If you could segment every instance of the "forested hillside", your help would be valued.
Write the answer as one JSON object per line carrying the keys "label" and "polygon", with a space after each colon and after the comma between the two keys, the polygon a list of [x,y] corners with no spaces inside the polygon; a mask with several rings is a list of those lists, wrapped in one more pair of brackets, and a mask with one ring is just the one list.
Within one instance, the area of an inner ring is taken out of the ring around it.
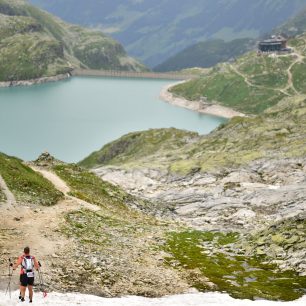
{"label": "forested hillside", "polygon": [[149,66],[153,67],[161,63],[178,52],[195,43],[213,38],[223,39],[227,41],[239,38],[256,38],[262,33],[270,32],[274,28],[284,22],[290,17],[295,15],[298,11],[306,5],[306,0],[260,0],[256,1],[234,0],[192,0],[188,1],[176,0],[158,0],[154,1],[146,0],[141,1],[127,0],[110,1],[106,0],[64,0],[29,0],[34,4],[38,5],[70,22],[89,26],[98,27],[107,32],[122,43],[130,54],[142,60]]}

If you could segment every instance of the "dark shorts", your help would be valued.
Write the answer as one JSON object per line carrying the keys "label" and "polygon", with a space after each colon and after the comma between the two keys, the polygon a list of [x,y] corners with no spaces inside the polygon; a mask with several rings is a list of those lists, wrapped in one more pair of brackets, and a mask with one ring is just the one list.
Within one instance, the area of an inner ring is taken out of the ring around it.
{"label": "dark shorts", "polygon": [[29,285],[29,286],[33,286],[34,282],[34,277],[28,277],[27,274],[24,274],[20,275],[20,282],[21,286],[26,287]]}

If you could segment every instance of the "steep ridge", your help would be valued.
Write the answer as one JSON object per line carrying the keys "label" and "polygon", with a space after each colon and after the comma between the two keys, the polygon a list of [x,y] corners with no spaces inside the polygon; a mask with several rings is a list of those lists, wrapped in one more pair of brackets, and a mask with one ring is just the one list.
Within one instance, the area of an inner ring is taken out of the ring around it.
{"label": "steep ridge", "polygon": [[68,24],[53,16],[33,6],[22,0],[0,0],[0,81],[11,81],[33,79],[47,76],[51,76],[68,73],[75,67],[98,69],[108,69],[131,70],[141,71],[146,68],[128,56],[121,45],[101,32],[87,29],[77,26]]}

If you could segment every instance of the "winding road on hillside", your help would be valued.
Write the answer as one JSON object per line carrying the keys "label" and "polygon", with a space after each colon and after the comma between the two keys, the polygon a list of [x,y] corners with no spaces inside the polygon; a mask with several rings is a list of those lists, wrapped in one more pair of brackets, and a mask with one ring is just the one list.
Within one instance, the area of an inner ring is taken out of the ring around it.
{"label": "winding road on hillside", "polygon": [[[230,68],[237,74],[243,78],[245,83],[249,86],[264,89],[279,91],[283,94],[287,96],[291,96],[291,94],[287,91],[291,89],[293,90],[295,94],[300,94],[295,87],[293,81],[293,77],[292,70],[295,65],[304,61],[305,57],[301,54],[297,52],[295,52],[288,55],[281,55],[277,57],[282,57],[287,56],[296,57],[296,60],[291,63],[287,70],[288,80],[286,87],[282,88],[278,88],[270,87],[262,85],[257,85],[253,83],[249,80],[249,76],[238,70],[239,68],[236,67],[232,64],[230,64]],[[306,46],[305,46],[304,50],[306,50]],[[304,39],[305,43],[306,44],[306,39],[305,41]]]}

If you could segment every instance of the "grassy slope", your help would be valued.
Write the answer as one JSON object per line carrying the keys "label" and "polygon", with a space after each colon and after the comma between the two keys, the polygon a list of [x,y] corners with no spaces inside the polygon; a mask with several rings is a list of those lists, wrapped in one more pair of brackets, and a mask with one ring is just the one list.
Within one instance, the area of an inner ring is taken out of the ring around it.
{"label": "grassy slope", "polygon": [[303,58],[306,54],[305,47],[305,34],[290,41],[290,45],[296,48],[295,50],[302,58],[298,61],[295,53],[283,56],[257,56],[255,52],[249,53],[237,59],[236,63],[230,64],[221,64],[217,66],[207,75],[183,84],[175,86],[172,90],[174,94],[185,97],[190,100],[197,100],[203,97],[209,101],[224,105],[248,114],[258,114],[270,107],[276,104],[286,96],[294,96],[296,92],[290,83],[287,70],[289,67],[293,77],[293,82],[295,89],[301,93],[305,93],[305,81],[304,74],[305,62]]}
{"label": "grassy slope", "polygon": [[243,54],[252,48],[255,44],[255,40],[251,39],[246,38],[242,39],[239,39],[228,42],[221,40],[210,40],[205,42],[201,42],[191,46],[185,49],[167,60],[154,68],[155,71],[175,71],[187,68],[196,67],[205,67],[203,68],[211,67],[221,62],[225,62],[231,59]]}
{"label": "grassy slope", "polygon": [[134,60],[128,57],[120,44],[98,31],[95,31],[67,24],[49,14],[38,9],[20,0],[9,1],[7,0],[0,0],[0,81],[21,80],[54,75],[70,71],[74,67],[79,67],[97,69],[143,70],[145,68]]}
{"label": "grassy slope", "polygon": [[59,164],[52,169],[66,182],[67,182],[71,189],[71,195],[93,204],[97,205],[105,209],[110,213],[112,212],[115,214],[123,215],[128,212],[127,206],[122,203],[133,203],[134,201],[138,201],[140,205],[144,204],[144,201],[137,200],[119,188],[109,183],[102,180],[92,173],[85,171],[76,165]]}
{"label": "grassy slope", "polygon": [[0,173],[3,178],[8,186],[8,187],[13,193],[18,201],[39,204],[48,206],[56,204],[58,200],[62,198],[62,193],[56,190],[52,184],[47,180],[27,166],[20,160],[16,158],[5,155],[0,152]]}
{"label": "grassy slope", "polygon": [[121,164],[122,162],[126,162],[130,159],[131,161],[136,160],[144,156],[157,155],[167,149],[175,151],[185,145],[189,142],[200,137],[196,133],[178,130],[173,128],[170,129],[155,129],[144,132],[139,132],[131,133],[105,146],[100,150],[91,154],[91,155],[79,163],[82,167],[91,168],[99,165],[110,164]]}

